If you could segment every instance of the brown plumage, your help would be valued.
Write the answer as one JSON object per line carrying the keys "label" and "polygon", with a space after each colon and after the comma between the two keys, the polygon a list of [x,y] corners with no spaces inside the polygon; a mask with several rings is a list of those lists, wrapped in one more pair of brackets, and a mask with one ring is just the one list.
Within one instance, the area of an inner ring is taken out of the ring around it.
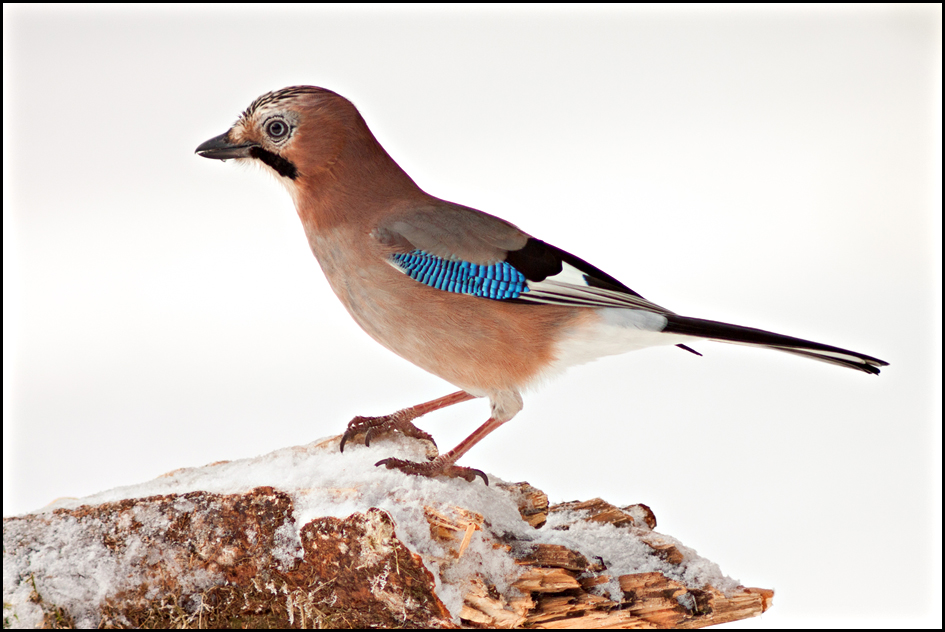
{"label": "brown plumage", "polygon": [[574,364],[653,345],[677,345],[705,338],[777,349],[873,373],[886,362],[859,353],[750,328],[679,316],[641,297],[619,281],[578,258],[534,238],[500,218],[430,196],[419,188],[382,148],[355,107],[337,93],[315,87],[298,86],[266,94],[254,101],[229,131],[199,146],[196,153],[209,158],[254,160],[270,168],[291,194],[312,250],[336,294],[359,325],[378,342],[409,361],[461,388],[460,392],[380,418],[354,418],[341,445],[357,432],[367,432],[366,441],[380,432],[395,430],[416,436],[427,436],[410,423],[421,414],[475,397],[490,398],[492,417],[457,447],[429,463],[419,464],[390,459],[380,462],[412,474],[461,476],[469,480],[482,472],[454,465],[463,453],[522,408],[521,390]]}

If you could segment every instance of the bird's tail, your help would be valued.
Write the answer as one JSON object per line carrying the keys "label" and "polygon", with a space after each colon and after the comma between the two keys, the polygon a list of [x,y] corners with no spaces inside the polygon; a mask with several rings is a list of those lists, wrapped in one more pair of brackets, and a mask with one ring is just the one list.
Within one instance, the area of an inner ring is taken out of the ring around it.
{"label": "bird's tail", "polygon": [[691,336],[723,342],[765,347],[855,369],[872,374],[879,374],[881,366],[888,366],[887,362],[864,354],[810,341],[752,328],[701,319],[670,314],[665,317],[669,320],[662,333],[667,333]]}

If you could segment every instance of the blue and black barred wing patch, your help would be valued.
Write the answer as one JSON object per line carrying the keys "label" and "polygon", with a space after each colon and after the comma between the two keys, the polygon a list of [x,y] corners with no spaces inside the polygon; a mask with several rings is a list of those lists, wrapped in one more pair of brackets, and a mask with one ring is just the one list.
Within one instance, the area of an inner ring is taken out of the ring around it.
{"label": "blue and black barred wing patch", "polygon": [[455,261],[435,256],[420,250],[415,250],[409,253],[400,253],[392,255],[391,259],[396,266],[415,280],[440,290],[499,300],[515,299],[529,290],[525,276],[509,263],[505,261],[490,265],[480,265],[463,261]]}
{"label": "blue and black barred wing patch", "polygon": [[[391,264],[417,281],[440,290],[492,299],[529,303],[589,307],[610,307],[644,309],[661,313],[672,313],[650,302],[582,260],[532,238],[528,242],[535,245],[507,253],[506,260],[492,264],[483,265],[441,257],[419,249],[391,255]],[[540,257],[530,256],[530,251],[536,252]]]}

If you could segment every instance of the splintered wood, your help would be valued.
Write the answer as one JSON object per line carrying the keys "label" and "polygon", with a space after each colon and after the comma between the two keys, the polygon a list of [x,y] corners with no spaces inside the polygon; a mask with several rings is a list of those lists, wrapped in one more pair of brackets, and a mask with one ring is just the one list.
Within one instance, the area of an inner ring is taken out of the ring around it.
{"label": "splintered wood", "polygon": [[[699,628],[757,616],[771,607],[773,590],[740,587],[727,595],[712,586],[692,589],[657,572],[610,576],[600,558],[589,560],[582,554],[559,545],[537,544],[518,550],[514,546],[495,544],[509,551],[523,571],[513,585],[520,595],[509,599],[479,578],[473,581],[465,596],[460,618],[466,627],[518,628]],[[651,530],[656,526],[656,518],[647,505],[633,505],[619,508],[600,499],[549,506],[546,495],[526,483],[501,486],[516,498],[522,518],[535,528],[545,525],[549,513],[571,510],[580,512],[575,520],[608,523],[626,530],[627,536],[643,542],[666,563],[678,566],[685,558],[678,548]],[[482,515],[456,507],[449,514],[426,507],[425,512],[433,537],[442,543],[453,559],[461,558],[473,533],[485,527]],[[617,601],[599,594],[601,585],[612,583],[616,579],[623,597]]]}
{"label": "splintered wood", "polygon": [[457,507],[453,508],[454,517],[448,516],[430,507],[424,507],[424,514],[430,525],[431,535],[434,539],[442,543],[451,543],[458,539],[460,540],[457,547],[448,547],[451,557],[460,558],[468,547],[473,533],[477,530],[481,530],[484,520],[483,515]]}

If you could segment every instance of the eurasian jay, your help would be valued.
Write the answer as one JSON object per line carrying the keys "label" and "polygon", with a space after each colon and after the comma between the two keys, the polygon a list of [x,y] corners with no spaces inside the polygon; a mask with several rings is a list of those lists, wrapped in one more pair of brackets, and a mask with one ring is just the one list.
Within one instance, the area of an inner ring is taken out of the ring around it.
{"label": "eurasian jay", "polygon": [[455,465],[462,454],[523,409],[521,391],[572,366],[605,356],[657,345],[675,345],[694,353],[685,343],[702,339],[770,348],[875,374],[888,363],[861,353],[752,328],[682,316],[649,301],[613,277],[576,256],[529,235],[506,220],[425,194],[382,148],[353,104],[333,91],[311,86],[292,86],[255,99],[228,131],[201,144],[195,152],[205,158],[256,161],[270,169],[291,195],[311,247],[333,290],[358,324],[379,343],[409,361],[460,388],[459,392],[382,417],[354,417],[341,440],[341,450],[349,439],[364,432],[366,443],[379,434],[395,431],[411,436],[431,438],[411,422],[425,413],[477,397],[490,398],[491,418],[453,449],[424,464],[389,458],[377,463],[412,474],[487,478],[481,471]]}

